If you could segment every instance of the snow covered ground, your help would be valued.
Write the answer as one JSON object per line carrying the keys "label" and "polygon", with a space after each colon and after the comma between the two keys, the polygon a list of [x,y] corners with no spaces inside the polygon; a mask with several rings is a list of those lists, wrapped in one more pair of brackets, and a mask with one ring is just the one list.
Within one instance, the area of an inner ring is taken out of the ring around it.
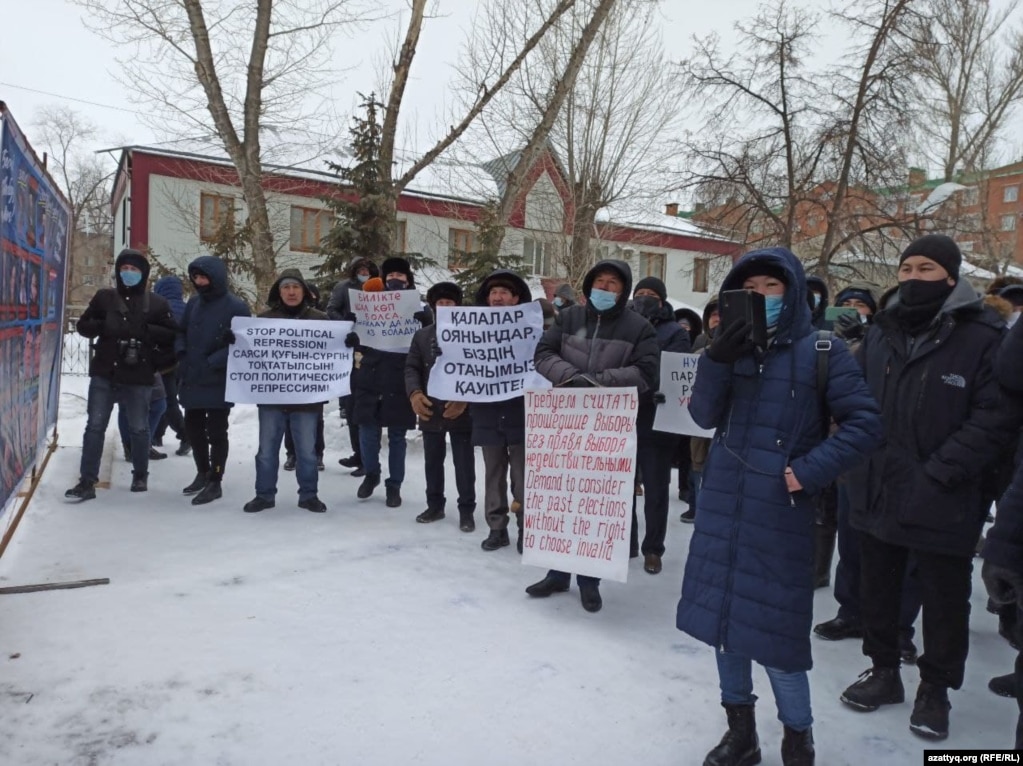
{"label": "snow covered ground", "polygon": [[[472,535],[459,533],[449,491],[449,518],[432,525],[415,524],[414,516],[424,509],[421,443],[410,446],[403,508],[386,509],[382,489],[368,501],[355,500],[356,484],[335,462],[348,451],[335,411],[327,420],[328,461],[319,489],[330,511],[320,516],[297,509],[293,474],[282,473],[276,509],[250,516],[240,508],[252,495],[257,424],[253,406],[234,409],[231,454],[223,500],[195,508],[179,492],[195,474],[190,458],[171,457],[152,465],[148,494],[129,494],[130,466],[115,458],[110,489],[84,505],[66,504],[62,493],[77,480],[87,378],[64,377],[59,448],[0,566],[0,584],[9,585],[110,577],[109,586],[0,597],[0,764],[194,765],[481,764],[697,765],[724,732],[712,650],[674,629],[675,606],[691,528],[677,521],[684,504],[674,499],[664,572],[650,577],[634,559],[628,584],[604,583],[604,610],[594,616],[581,610],[577,591],[533,601],[522,590],[543,572],[522,565],[512,546],[490,554],[480,550],[484,524]],[[919,764],[926,744],[907,731],[911,703],[861,715],[843,707],[837,696],[867,665],[857,642],[814,642],[813,694],[818,764]],[[995,618],[986,614],[979,572],[975,573],[971,651],[964,690],[952,695],[950,749],[1011,747],[1016,705],[987,691],[988,677],[1010,671],[1014,653],[996,634]],[[765,764],[779,764],[781,731],[765,675],[757,670],[758,719]],[[830,592],[817,591],[817,619],[829,619],[836,610]],[[912,666],[903,671],[909,697],[914,693],[918,675]]]}

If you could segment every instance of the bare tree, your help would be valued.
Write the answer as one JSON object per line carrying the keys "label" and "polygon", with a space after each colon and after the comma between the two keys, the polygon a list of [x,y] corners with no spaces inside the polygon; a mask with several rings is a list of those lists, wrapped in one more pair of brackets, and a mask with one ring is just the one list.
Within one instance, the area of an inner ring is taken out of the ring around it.
{"label": "bare tree", "polygon": [[893,200],[883,192],[904,180],[906,148],[898,139],[907,132],[908,76],[911,58],[904,44],[906,29],[914,18],[911,0],[875,0],[834,16],[847,29],[852,50],[835,65],[823,71],[812,70],[808,64],[816,39],[817,16],[779,0],[750,20],[737,25],[739,53],[724,57],[715,37],[696,41],[696,54],[682,64],[688,96],[706,110],[701,129],[685,143],[692,159],[683,183],[710,209],[709,220],[750,244],[765,242],[792,247],[825,277],[836,254],[855,250],[864,258],[880,258],[892,233],[916,218],[902,198]]}
{"label": "bare tree", "polygon": [[277,271],[265,193],[260,181],[268,145],[284,146],[283,135],[294,134],[295,126],[320,124],[313,118],[319,104],[311,97],[328,81],[329,40],[339,28],[356,23],[363,17],[354,0],[257,0],[244,4],[228,0],[74,0],[89,12],[91,28],[120,46],[128,46],[131,55],[120,61],[126,84],[154,107],[153,118],[194,125],[204,132],[211,128],[236,169],[248,211],[253,270],[258,295],[267,295]]}

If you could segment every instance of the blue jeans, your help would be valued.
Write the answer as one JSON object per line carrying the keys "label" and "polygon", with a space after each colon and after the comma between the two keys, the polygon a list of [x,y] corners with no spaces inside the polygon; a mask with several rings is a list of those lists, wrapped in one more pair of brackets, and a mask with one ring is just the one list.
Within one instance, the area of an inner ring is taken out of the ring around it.
{"label": "blue jeans", "polygon": [[[812,726],[813,722],[807,671],[787,672],[765,667],[775,698],[779,719],[785,726],[797,731],[804,731]],[[734,653],[717,651],[716,655],[721,693],[722,703],[728,705],[753,705],[757,698],[753,693],[752,662],[750,658]]]}
{"label": "blue jeans", "polygon": [[[388,457],[389,475],[385,482],[386,486],[400,487],[404,479],[407,444],[406,439],[407,429],[388,427]],[[381,471],[380,454],[382,435],[382,427],[373,425],[359,425],[360,450],[362,459],[362,467],[367,475],[379,475]]]}
{"label": "blue jeans", "polygon": [[[156,432],[162,418],[167,409],[166,398],[151,399],[149,406],[148,413],[148,418],[150,437],[150,444],[152,447],[152,440]],[[122,444],[128,445],[130,439],[127,415],[123,407],[119,407],[117,423]]]}
{"label": "blue jeans", "polygon": [[80,465],[80,478],[93,483],[97,483],[105,436],[114,404],[118,404],[126,413],[134,474],[144,474],[148,472],[150,439],[148,416],[152,385],[131,386],[115,384],[107,378],[91,377],[89,387],[87,409],[87,422],[83,439],[83,452]]}
{"label": "blue jeans", "polygon": [[299,500],[303,501],[318,495],[318,460],[315,448],[317,427],[320,415],[318,411],[289,411],[275,406],[259,406],[259,447],[255,458],[256,472],[255,490],[258,497],[272,501],[276,496],[281,447],[286,426],[290,428],[295,445],[296,473],[299,489]]}

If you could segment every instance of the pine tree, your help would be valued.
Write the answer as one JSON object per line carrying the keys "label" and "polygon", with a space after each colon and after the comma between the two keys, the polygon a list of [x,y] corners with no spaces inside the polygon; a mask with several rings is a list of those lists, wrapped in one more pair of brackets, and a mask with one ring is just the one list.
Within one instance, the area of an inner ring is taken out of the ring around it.
{"label": "pine tree", "polygon": [[521,272],[522,264],[522,257],[517,255],[500,255],[500,247],[504,237],[504,228],[498,216],[498,201],[490,200],[482,208],[476,224],[477,252],[462,254],[462,268],[454,274],[454,281],[460,285],[468,296],[472,296],[485,278],[498,269],[510,270],[525,278]]}
{"label": "pine tree", "polygon": [[324,238],[320,250],[325,256],[322,264],[316,268],[318,275],[323,282],[346,277],[351,263],[358,258],[369,258],[378,264],[391,253],[393,234],[395,225],[392,200],[393,192],[389,169],[381,167],[380,155],[381,131],[378,115],[384,107],[371,95],[362,97],[360,107],[364,116],[354,118],[350,131],[350,146],[353,163],[346,165],[329,162],[330,168],[339,175],[339,189],[337,194],[325,200],[336,219],[334,225]]}

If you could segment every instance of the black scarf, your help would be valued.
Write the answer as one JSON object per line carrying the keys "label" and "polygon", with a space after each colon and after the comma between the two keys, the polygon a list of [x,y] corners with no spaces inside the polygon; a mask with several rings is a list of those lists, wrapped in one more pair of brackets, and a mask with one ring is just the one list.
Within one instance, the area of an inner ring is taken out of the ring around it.
{"label": "black scarf", "polygon": [[906,280],[899,287],[899,302],[894,308],[894,316],[899,327],[910,335],[917,335],[927,329],[938,314],[954,287],[945,281]]}

